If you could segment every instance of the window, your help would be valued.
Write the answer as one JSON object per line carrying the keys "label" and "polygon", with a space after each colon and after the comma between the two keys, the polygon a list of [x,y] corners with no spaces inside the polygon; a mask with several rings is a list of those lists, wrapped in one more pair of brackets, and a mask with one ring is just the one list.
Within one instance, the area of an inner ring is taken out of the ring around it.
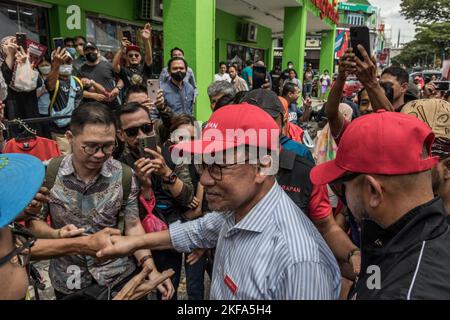
{"label": "window", "polygon": [[30,5],[13,3],[10,2],[0,1],[0,39],[7,36],[12,36],[19,32],[26,33],[28,39],[32,40],[47,46],[49,45],[47,9]]}

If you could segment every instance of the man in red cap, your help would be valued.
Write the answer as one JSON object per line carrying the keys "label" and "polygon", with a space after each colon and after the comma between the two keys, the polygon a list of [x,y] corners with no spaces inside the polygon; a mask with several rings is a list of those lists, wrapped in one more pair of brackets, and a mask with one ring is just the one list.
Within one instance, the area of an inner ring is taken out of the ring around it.
{"label": "man in red cap", "polygon": [[[151,25],[147,23],[141,33],[144,45],[145,56],[143,64],[142,61],[141,48],[131,43],[132,39],[122,38],[121,46],[116,53],[113,60],[113,66],[114,70],[124,82],[126,89],[133,85],[146,85],[146,82],[150,77],[152,73],[153,56],[151,43],[152,29]],[[125,55],[125,66],[121,66],[121,61],[124,53]]]}
{"label": "man in red cap", "polygon": [[311,173],[311,178],[314,184],[330,184],[337,194],[348,206],[361,228],[361,273],[349,296],[353,299],[450,299],[450,278],[447,273],[450,262],[450,230],[442,200],[433,196],[431,169],[439,162],[437,158],[431,156],[431,149],[434,139],[434,134],[428,126],[412,116],[380,110],[378,112],[358,118],[350,124],[341,139],[335,160],[316,166]]}
{"label": "man in red cap", "polygon": [[197,248],[216,248],[211,287],[211,299],[229,300],[308,299],[338,299],[341,275],[334,256],[315,227],[276,182],[280,129],[270,115],[256,106],[246,104],[225,106],[214,112],[202,133],[202,139],[178,144],[174,149],[173,156],[180,153],[195,155],[195,160],[200,160],[199,170],[209,206],[212,212],[199,219],[184,223],[176,222],[169,225],[169,230],[138,237],[112,237],[113,244],[100,251],[97,256],[103,258],[126,255],[140,247],[163,249],[173,248],[181,252],[189,252]]}

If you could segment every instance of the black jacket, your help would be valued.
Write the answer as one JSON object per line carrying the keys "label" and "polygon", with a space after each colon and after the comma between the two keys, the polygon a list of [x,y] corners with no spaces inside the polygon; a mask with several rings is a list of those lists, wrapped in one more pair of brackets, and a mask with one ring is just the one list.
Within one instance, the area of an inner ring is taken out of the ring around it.
{"label": "black jacket", "polygon": [[310,173],[314,165],[305,158],[282,148],[280,154],[279,170],[277,176],[277,181],[295,204],[307,215],[309,215],[309,208],[310,198],[313,187],[310,177]]}
{"label": "black jacket", "polygon": [[[349,296],[350,299],[446,299],[450,299],[450,228],[448,222],[448,215],[440,198],[435,199],[412,210],[387,229],[383,229],[371,221],[365,221],[362,226],[361,234],[362,244],[362,253],[361,275]],[[374,287],[376,283],[376,270],[379,266],[380,287]]]}

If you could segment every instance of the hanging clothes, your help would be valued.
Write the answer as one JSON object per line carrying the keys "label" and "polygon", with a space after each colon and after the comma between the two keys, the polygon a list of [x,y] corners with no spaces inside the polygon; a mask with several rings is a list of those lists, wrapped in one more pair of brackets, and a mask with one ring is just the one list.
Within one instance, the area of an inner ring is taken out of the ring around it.
{"label": "hanging clothes", "polygon": [[14,139],[9,140],[6,144],[3,150],[3,153],[14,153],[27,154],[32,155],[38,158],[42,161],[46,161],[51,159],[62,155],[57,143],[55,141],[47,139],[42,137],[37,136],[28,140],[21,141],[17,141]]}

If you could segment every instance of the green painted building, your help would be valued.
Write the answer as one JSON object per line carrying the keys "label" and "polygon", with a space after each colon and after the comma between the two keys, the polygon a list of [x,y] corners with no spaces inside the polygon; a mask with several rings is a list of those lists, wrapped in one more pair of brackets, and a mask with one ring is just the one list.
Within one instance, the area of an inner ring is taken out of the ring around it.
{"label": "green painted building", "polygon": [[321,35],[320,66],[321,73],[325,69],[333,70],[334,58],[334,44],[336,25],[330,18],[324,15],[315,0],[136,0],[0,0],[0,36],[12,35],[19,31],[28,33],[28,38],[51,47],[52,38],[84,35],[88,40],[96,42],[102,52],[107,55],[116,51],[123,31],[131,31],[133,42],[140,43],[138,30],[149,20],[153,25],[154,71],[157,75],[168,60],[170,49],[176,46],[184,49],[186,58],[196,75],[199,95],[197,100],[195,112],[198,119],[207,120],[210,114],[209,101],[205,91],[212,81],[219,61],[234,62],[243,66],[248,59],[264,60],[269,70],[273,67],[273,39],[283,38],[283,66],[289,61],[293,61],[299,74],[302,76],[305,56],[306,36],[312,32]]}

